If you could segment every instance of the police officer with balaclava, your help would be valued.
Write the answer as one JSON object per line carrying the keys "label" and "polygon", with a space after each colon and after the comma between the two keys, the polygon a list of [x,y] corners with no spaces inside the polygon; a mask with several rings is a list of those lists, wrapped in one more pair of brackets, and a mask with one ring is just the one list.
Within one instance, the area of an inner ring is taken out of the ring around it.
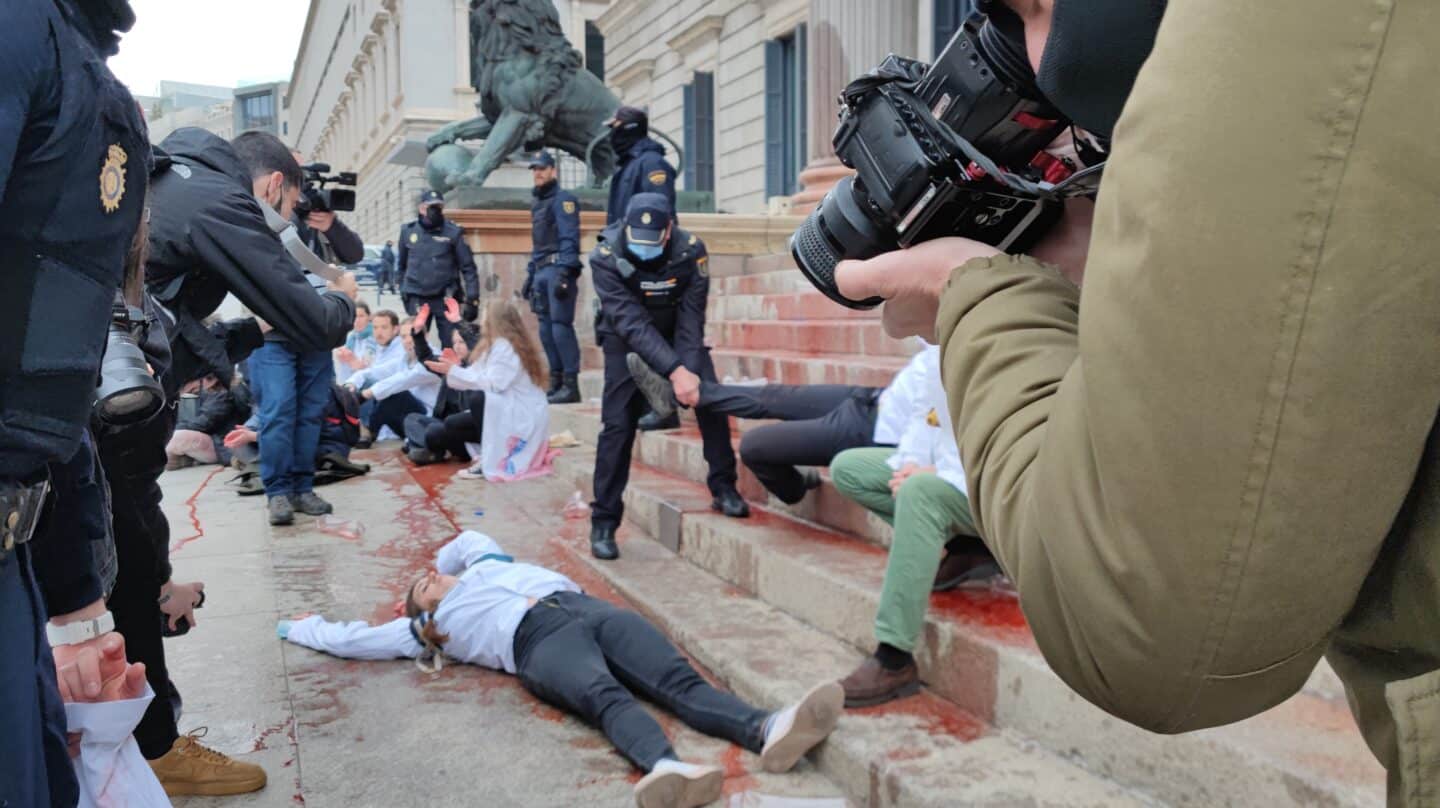
{"label": "police officer with balaclava", "polygon": [[[604,356],[604,390],[602,402],[602,428],[597,444],[591,538],[592,554],[601,560],[618,558],[615,531],[623,515],[623,493],[627,483],[637,422],[646,403],[628,368],[627,354],[634,353],[653,370],[671,379],[677,400],[686,407],[697,404],[700,381],[716,379],[704,336],[709,284],[708,255],[701,239],[675,226],[669,201],[659,193],[641,193],[630,200],[625,218],[607,228],[589,259],[596,288],[604,310],[597,328]],[[731,517],[748,517],[750,509],[735,487],[737,478],[728,417],[700,409],[696,413],[709,472],[707,483],[713,496],[712,509]]]}
{"label": "police officer with balaclava", "polygon": [[[477,271],[472,252],[464,240],[462,229],[444,217],[443,197],[432,189],[421,193],[417,206],[418,218],[403,227],[400,234],[397,269],[400,281],[400,291],[407,313],[414,316],[423,305],[429,305],[431,312],[444,312],[446,298],[455,288],[463,288],[464,320],[473,322],[478,315],[479,291]],[[445,317],[432,317],[428,320],[436,323],[442,345],[451,345],[453,326]]]}
{"label": "police officer with balaclava", "polygon": [[[13,331],[0,345],[0,751],[0,805],[72,806],[80,796],[66,746],[66,723],[56,669],[79,686],[63,688],[67,701],[95,701],[138,696],[100,687],[115,677],[143,688],[143,676],[134,680],[103,598],[103,586],[92,561],[89,538],[70,530],[50,531],[42,548],[28,544],[45,501],[50,465],[58,467],[85,453],[82,466],[92,468],[90,448],[81,441],[92,412],[98,373],[126,257],[142,216],[150,156],[147,132],[137,104],[104,63],[118,51],[119,33],[131,29],[135,16],[125,0],[48,0],[7,4],[0,43],[0,201],[0,317]],[[57,557],[56,576],[41,582],[54,609],[48,618],[31,564],[37,551]]]}

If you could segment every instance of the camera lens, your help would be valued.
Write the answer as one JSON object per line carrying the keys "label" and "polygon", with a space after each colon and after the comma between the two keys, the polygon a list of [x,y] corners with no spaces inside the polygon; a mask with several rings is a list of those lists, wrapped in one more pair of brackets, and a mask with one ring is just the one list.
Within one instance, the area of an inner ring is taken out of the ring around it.
{"label": "camera lens", "polygon": [[141,422],[150,418],[162,408],[165,402],[165,393],[151,374],[143,352],[125,328],[112,323],[102,364],[101,383],[96,392],[95,413],[104,423],[114,426],[122,426]]}
{"label": "camera lens", "polygon": [[791,239],[791,251],[796,264],[813,285],[833,301],[854,309],[871,309],[884,301],[879,296],[856,302],[842,295],[835,283],[834,270],[839,261],[851,259],[863,260],[894,249],[898,246],[893,238],[888,238],[867,214],[851,176],[839,182],[805,220]]}

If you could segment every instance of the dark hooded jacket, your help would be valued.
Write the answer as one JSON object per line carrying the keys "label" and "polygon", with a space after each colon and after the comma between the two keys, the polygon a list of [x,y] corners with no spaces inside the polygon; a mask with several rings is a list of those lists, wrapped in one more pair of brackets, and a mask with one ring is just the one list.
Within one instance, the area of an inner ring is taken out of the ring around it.
{"label": "dark hooded jacket", "polygon": [[630,200],[636,193],[661,193],[669,200],[671,212],[675,212],[676,193],[675,188],[676,171],[665,158],[666,150],[661,144],[645,136],[628,149],[620,158],[620,166],[610,185],[607,212],[607,226],[622,218]]}
{"label": "dark hooded jacket", "polygon": [[[199,322],[217,309],[228,292],[235,295],[251,312],[272,326],[276,335],[300,351],[325,351],[341,345],[353,326],[354,302],[336,291],[319,294],[268,227],[245,166],[226,140],[199,128],[181,128],[167,137],[156,150],[156,166],[150,189],[150,254],[146,270],[147,288],[177,321],[170,330],[176,378],[193,378],[198,365],[217,367],[243,356],[226,356],[224,349]],[[243,334],[232,335],[251,351],[264,341],[253,319]]]}

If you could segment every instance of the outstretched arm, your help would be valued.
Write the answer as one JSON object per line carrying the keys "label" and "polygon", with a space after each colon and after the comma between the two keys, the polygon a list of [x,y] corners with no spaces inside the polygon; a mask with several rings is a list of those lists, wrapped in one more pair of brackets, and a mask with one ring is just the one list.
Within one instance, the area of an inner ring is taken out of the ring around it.
{"label": "outstretched arm", "polygon": [[311,616],[286,626],[282,623],[282,636],[290,642],[346,659],[379,660],[418,657],[422,648],[411,633],[408,619],[402,617],[374,627],[360,620],[345,623],[325,621],[321,616]]}

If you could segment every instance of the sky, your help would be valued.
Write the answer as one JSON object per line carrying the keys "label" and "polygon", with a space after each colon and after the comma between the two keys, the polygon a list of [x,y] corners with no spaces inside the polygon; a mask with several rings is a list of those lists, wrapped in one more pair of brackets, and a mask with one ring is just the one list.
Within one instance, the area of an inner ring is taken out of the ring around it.
{"label": "sky", "polygon": [[229,87],[274,81],[289,80],[310,3],[304,0],[131,0],[138,20],[132,30],[122,38],[119,53],[108,61],[113,73],[137,95],[156,95],[161,79]]}

